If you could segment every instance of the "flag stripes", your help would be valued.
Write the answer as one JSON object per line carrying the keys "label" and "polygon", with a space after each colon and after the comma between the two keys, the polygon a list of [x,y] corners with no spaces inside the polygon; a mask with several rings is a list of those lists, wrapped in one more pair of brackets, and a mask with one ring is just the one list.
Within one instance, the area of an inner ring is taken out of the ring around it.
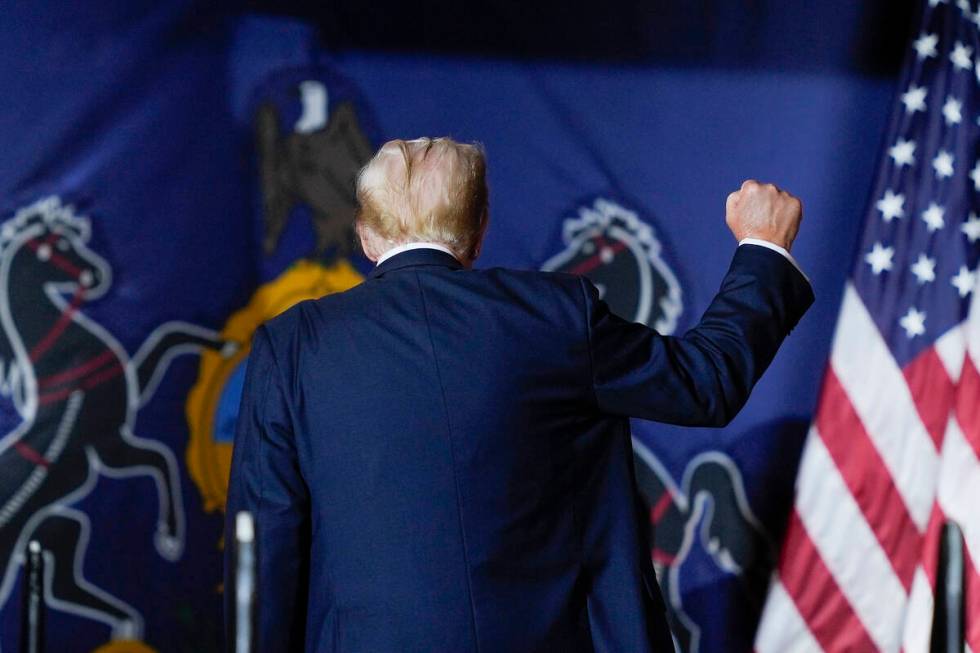
{"label": "flag stripes", "polygon": [[[782,584],[813,638],[825,650],[874,650],[875,646],[847,598],[840,591],[828,592],[824,589],[828,587],[837,587],[836,581],[807,532],[798,512],[794,511],[791,515],[779,568]],[[763,623],[780,623],[780,627],[771,629],[772,633],[762,631],[760,638],[785,636],[781,622],[763,619]]]}
{"label": "flag stripes", "polygon": [[849,283],[846,287],[831,358],[832,366],[892,478],[907,510],[920,531],[924,531],[934,498],[938,456],[936,446],[921,421],[903,374],[891,354],[878,329],[854,287]]}
{"label": "flag stripes", "polygon": [[[798,474],[795,504],[756,640],[756,651],[927,651],[932,621],[940,529],[948,518],[961,524],[966,542],[967,612],[980,615],[980,577],[974,564],[980,557],[980,372],[964,346],[961,329],[945,342],[943,351],[928,349],[901,371],[893,361],[875,364],[876,373],[862,372],[860,361],[887,355],[883,340],[857,293],[848,286],[838,330],[860,335],[861,355],[845,346],[836,349],[825,376],[814,424],[809,433]],[[969,619],[967,640],[971,650],[980,650],[980,619]],[[943,410],[947,413],[943,433],[938,438],[923,425]],[[911,390],[907,379],[926,375],[935,382],[921,381],[925,391]],[[914,519],[909,507],[929,500],[928,511]],[[950,362],[958,349],[962,357],[958,366]],[[908,450],[918,451],[919,468]],[[904,448],[904,457],[888,448]]]}
{"label": "flag stripes", "polygon": [[906,590],[910,590],[914,573],[918,564],[922,535],[906,510],[899,494],[878,453],[855,412],[844,390],[831,368],[825,377],[820,408],[816,418],[817,429],[835,464],[863,515]]}

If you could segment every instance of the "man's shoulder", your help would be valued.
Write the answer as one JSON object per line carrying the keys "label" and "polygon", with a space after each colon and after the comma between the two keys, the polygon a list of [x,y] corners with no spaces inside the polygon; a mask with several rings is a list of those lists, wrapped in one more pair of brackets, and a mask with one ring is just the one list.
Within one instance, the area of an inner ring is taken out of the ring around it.
{"label": "man's shoulder", "polygon": [[477,274],[485,275],[489,279],[501,282],[506,282],[510,281],[543,287],[561,289],[567,292],[581,293],[582,281],[579,276],[563,272],[521,269],[504,267],[493,267],[476,270]]}
{"label": "man's shoulder", "polygon": [[[457,286],[461,290],[467,287],[484,286],[503,288],[513,288],[518,287],[533,291],[548,292],[562,291],[581,295],[582,281],[580,276],[562,272],[499,266],[464,269],[453,269],[434,266],[414,268],[414,272],[419,273],[423,286],[427,278],[438,279],[443,286]],[[330,299],[336,297],[335,301],[347,301],[356,304],[373,301],[383,297],[386,291],[402,292],[404,288],[382,282],[392,276],[387,275],[379,279],[369,279],[359,286],[338,295],[331,295]],[[406,277],[412,279],[413,285],[415,277]]]}
{"label": "man's shoulder", "polygon": [[306,302],[299,302],[281,313],[265,321],[258,329],[255,338],[261,332],[266,337],[274,352],[283,351],[287,346],[290,339],[297,331],[297,326],[300,321],[300,314],[303,309],[300,305]]}
{"label": "man's shoulder", "polygon": [[295,336],[301,331],[301,325],[309,321],[311,312],[316,311],[316,305],[329,297],[334,301],[343,293],[338,293],[327,296],[301,300],[277,315],[265,321],[261,328],[265,331],[269,338],[274,344]]}
{"label": "man's shoulder", "polygon": [[345,291],[333,293],[316,298],[310,298],[299,301],[277,315],[267,320],[263,325],[271,337],[280,337],[286,334],[294,332],[304,322],[309,320],[315,314],[321,313],[325,309],[332,309],[350,301],[363,284]]}
{"label": "man's shoulder", "polygon": [[[370,279],[346,291],[300,301],[264,323],[263,328],[274,345],[301,336],[304,325],[320,324],[338,319],[355,319],[364,312],[365,307],[385,302],[384,292],[385,286]],[[473,284],[494,286],[507,293],[515,291],[519,293],[544,297],[551,296],[578,303],[583,296],[583,283],[581,277],[563,272],[532,270],[503,267],[490,267],[470,270],[458,270],[450,278],[458,278],[461,286]]]}

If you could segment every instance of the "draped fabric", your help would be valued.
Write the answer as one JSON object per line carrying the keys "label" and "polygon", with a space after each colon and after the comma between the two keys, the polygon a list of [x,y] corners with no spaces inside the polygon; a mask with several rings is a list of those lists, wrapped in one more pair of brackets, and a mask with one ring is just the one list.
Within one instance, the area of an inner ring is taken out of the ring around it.
{"label": "draped fabric", "polygon": [[443,134],[484,143],[488,154],[491,222],[480,265],[564,270],[590,276],[616,312],[674,334],[692,326],[717,288],[736,245],[724,225],[724,198],[748,176],[774,181],[804,198],[807,215],[794,254],[814,284],[818,302],[792,335],[740,416],[724,430],[686,429],[634,422],[637,477],[655,531],[653,551],[679,642],[686,651],[729,651],[749,648],[791,499],[795,469],[812,411],[892,89],[891,80],[779,70],[779,66],[730,69],[344,51],[328,53],[312,25],[297,19],[239,14],[187,2],[11,9],[0,27],[0,78],[5,94],[0,135],[0,650],[15,650],[20,632],[21,554],[28,539],[39,539],[49,558],[48,646],[72,651],[121,650],[128,639],[152,651],[219,650],[221,643],[221,526],[233,429],[251,335],[260,323],[299,300],[352,287],[371,269],[352,243],[350,186],[353,173],[385,138]]}

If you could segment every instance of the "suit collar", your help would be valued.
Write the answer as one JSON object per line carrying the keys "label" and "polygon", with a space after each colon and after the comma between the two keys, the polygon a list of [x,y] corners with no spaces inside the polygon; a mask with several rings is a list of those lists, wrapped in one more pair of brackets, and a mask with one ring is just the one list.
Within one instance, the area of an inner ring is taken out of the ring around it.
{"label": "suit collar", "polygon": [[421,266],[438,266],[453,269],[462,269],[463,265],[453,256],[439,250],[430,248],[418,248],[399,253],[387,259],[369,273],[368,278],[376,278],[393,271],[405,268]]}

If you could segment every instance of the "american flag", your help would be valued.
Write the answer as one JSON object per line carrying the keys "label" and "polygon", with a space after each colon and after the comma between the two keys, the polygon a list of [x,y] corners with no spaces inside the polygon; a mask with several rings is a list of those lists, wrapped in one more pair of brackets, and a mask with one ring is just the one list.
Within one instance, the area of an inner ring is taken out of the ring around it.
{"label": "american flag", "polygon": [[980,653],[980,301],[977,260],[980,254],[980,16],[974,0],[928,0],[908,56],[854,267],[846,287],[829,362],[797,477],[794,506],[755,641],[756,653],[820,651],[929,651],[940,533],[945,520],[957,521],[964,533],[966,564],[966,649]]}

